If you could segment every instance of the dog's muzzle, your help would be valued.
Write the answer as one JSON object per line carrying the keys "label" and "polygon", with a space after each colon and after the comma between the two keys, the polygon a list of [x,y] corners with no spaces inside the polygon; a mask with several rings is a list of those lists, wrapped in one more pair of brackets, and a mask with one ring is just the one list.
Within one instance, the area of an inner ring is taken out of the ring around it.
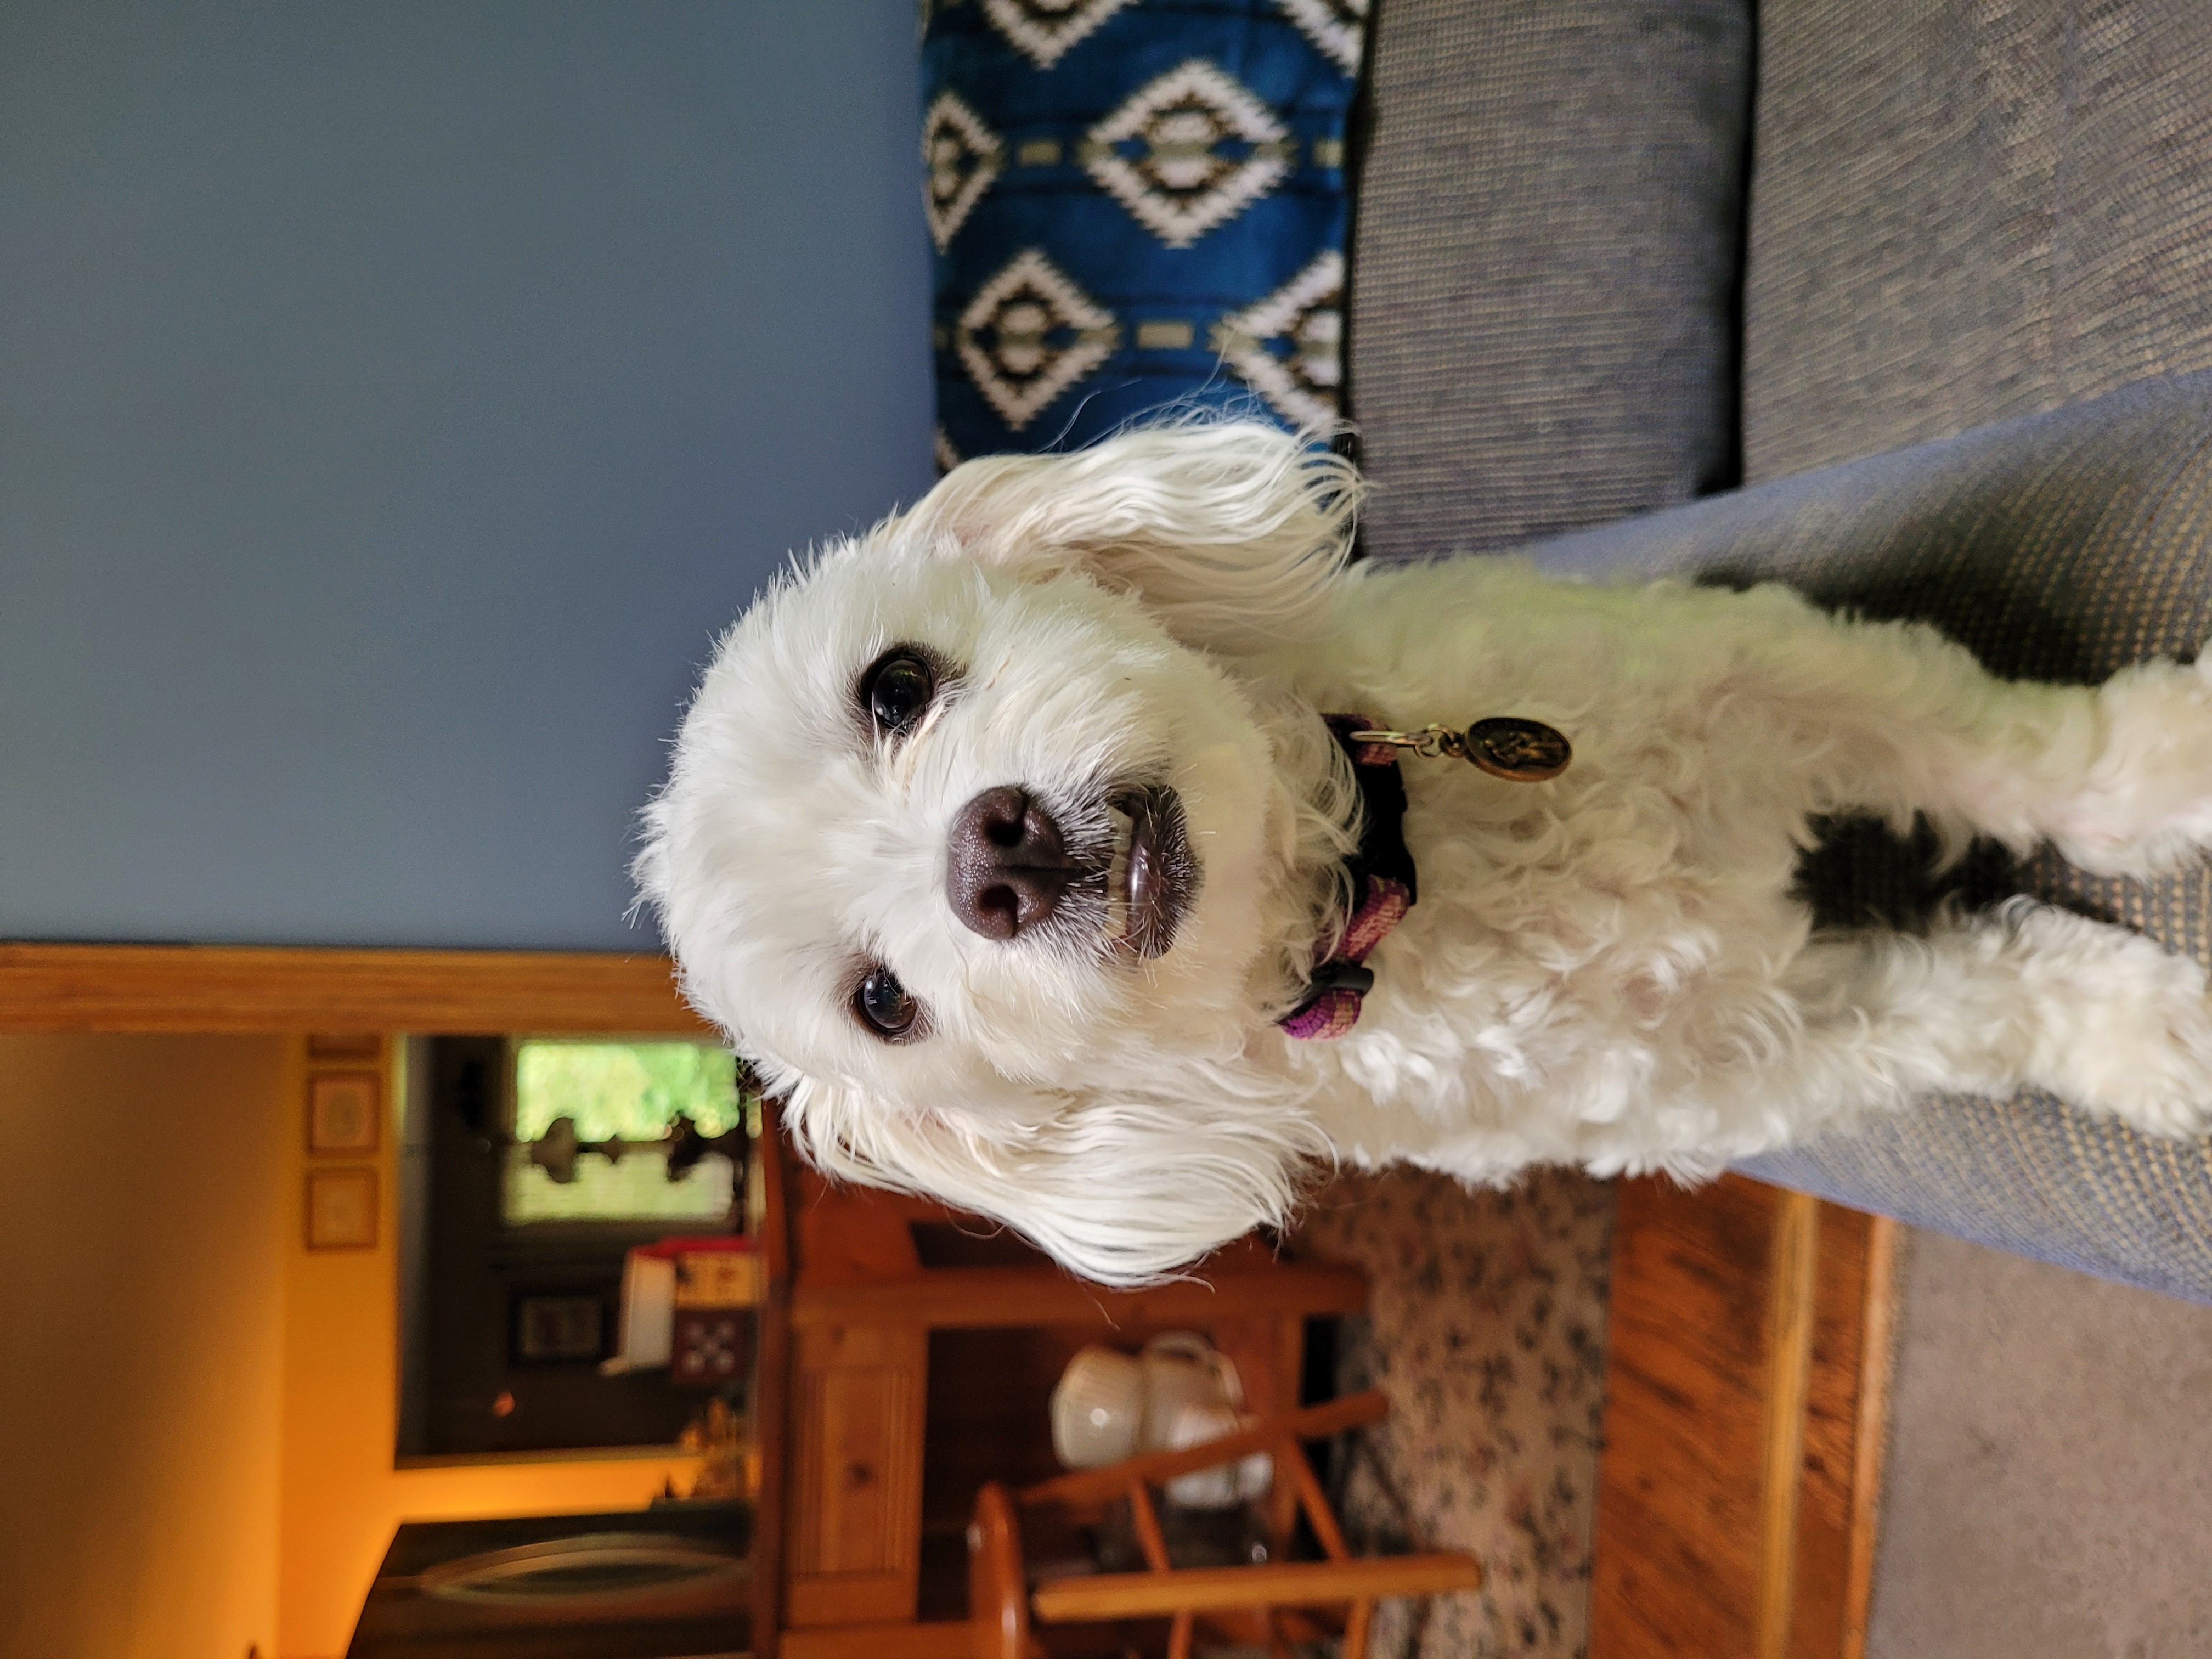
{"label": "dog's muzzle", "polygon": [[1042,805],[1018,786],[1001,786],[979,793],[959,811],[951,825],[947,854],[947,895],[955,915],[968,929],[993,940],[1010,941],[1051,920],[1071,882],[1085,872],[1069,854],[1058,823]]}
{"label": "dog's muzzle", "polygon": [[984,790],[956,814],[948,836],[946,891],[954,915],[970,931],[994,940],[1012,941],[1052,921],[1072,888],[1080,885],[1103,896],[1106,942],[1143,958],[1166,952],[1200,884],[1178,793],[1164,785],[1115,790],[1105,802],[1115,829],[1111,848],[1072,848],[1052,813],[1024,789],[1011,785]]}

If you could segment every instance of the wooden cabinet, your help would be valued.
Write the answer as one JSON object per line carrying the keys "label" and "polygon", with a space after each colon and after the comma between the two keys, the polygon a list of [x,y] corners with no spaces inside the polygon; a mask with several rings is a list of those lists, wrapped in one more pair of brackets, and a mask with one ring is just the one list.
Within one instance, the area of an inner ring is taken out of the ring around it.
{"label": "wooden cabinet", "polygon": [[1366,1284],[1354,1268],[1280,1261],[1249,1240],[1206,1263],[1201,1279],[1120,1292],[1075,1279],[1014,1239],[921,1200],[830,1185],[789,1162],[770,1115],[763,1146],[769,1199],[763,1242],[771,1284],[763,1316],[759,1412],[763,1482],[756,1556],[756,1650],[763,1659],[825,1659],[848,1654],[965,1654],[963,1525],[981,1480],[1050,1473],[1046,1397],[1065,1358],[1087,1340],[1134,1346],[1161,1329],[1205,1331],[1237,1361],[1253,1409],[1273,1413],[1296,1407],[1306,1319],[1362,1310]]}
{"label": "wooden cabinet", "polygon": [[914,1618],[920,1556],[927,1340],[921,1328],[886,1325],[815,1328],[797,1333],[792,1401],[787,1621],[795,1627]]}

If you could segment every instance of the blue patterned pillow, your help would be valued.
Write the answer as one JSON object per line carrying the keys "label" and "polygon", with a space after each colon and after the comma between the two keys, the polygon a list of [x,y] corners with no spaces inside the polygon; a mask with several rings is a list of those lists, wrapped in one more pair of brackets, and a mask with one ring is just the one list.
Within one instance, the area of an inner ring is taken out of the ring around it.
{"label": "blue patterned pillow", "polygon": [[1170,402],[1256,405],[1291,427],[1333,417],[1339,410],[1346,207],[1344,151],[1369,0],[934,0],[923,21],[925,206],[935,248],[933,322],[940,465],[984,453],[1076,447]]}

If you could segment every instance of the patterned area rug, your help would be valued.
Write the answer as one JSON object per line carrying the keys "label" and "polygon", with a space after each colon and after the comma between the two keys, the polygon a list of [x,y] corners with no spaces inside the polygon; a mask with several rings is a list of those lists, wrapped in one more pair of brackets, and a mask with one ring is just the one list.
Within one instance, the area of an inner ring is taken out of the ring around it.
{"label": "patterned area rug", "polygon": [[1476,1595],[1437,1598],[1424,1611],[1401,1601],[1378,1608],[1373,1650],[1378,1659],[1575,1659],[1587,1650],[1589,1583],[1603,1385],[1612,1187],[1571,1172],[1540,1171],[1510,1192],[1470,1192],[1446,1176],[1395,1170],[1342,1178],[1314,1198],[1293,1244],[1297,1253],[1359,1264],[1372,1276],[1370,1316],[1343,1324],[1338,1366],[1340,1388],[1382,1387],[1393,1400],[1392,1417],[1367,1432],[1339,1474],[1346,1528],[1357,1548],[1464,1547],[1483,1560],[1487,1583]]}

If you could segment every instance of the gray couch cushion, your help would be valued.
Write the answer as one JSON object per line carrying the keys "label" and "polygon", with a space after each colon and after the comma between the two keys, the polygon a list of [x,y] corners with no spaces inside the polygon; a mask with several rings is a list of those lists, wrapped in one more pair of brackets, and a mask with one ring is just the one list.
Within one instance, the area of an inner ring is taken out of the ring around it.
{"label": "gray couch cushion", "polygon": [[1351,313],[1351,402],[1376,490],[1365,534],[1370,553],[1397,557],[1485,549],[1681,501],[1735,481],[1735,348],[1742,146],[1749,83],[1748,0],[1386,0],[1378,7],[1372,69],[1376,119],[1359,182]]}
{"label": "gray couch cushion", "polygon": [[[2142,383],[2085,404],[1558,540],[1533,550],[1547,568],[1580,572],[1696,570],[1730,580],[1779,578],[1829,604],[1934,621],[2006,676],[2088,682],[2152,654],[2195,655],[2212,622],[2212,373]],[[1759,1177],[2051,1261],[2212,1303],[2212,1141],[2156,1141],[2031,1093],[2005,1103],[1946,1097],[1747,1164]],[[2151,884],[2089,878],[2045,852],[2014,868],[2001,856],[1975,860],[1964,877],[1970,902],[2016,890],[2131,927],[2212,965],[2212,864]],[[1863,830],[1811,866],[1829,915],[1910,914],[1924,896],[1912,863]]]}
{"label": "gray couch cushion", "polygon": [[2158,374],[2212,367],[2212,3],[2197,0],[2045,0],[2023,4],[1869,3],[1869,0],[1764,0],[1746,301],[1744,447],[1747,477],[1756,481],[1957,433],[1977,424],[2054,407]]}

